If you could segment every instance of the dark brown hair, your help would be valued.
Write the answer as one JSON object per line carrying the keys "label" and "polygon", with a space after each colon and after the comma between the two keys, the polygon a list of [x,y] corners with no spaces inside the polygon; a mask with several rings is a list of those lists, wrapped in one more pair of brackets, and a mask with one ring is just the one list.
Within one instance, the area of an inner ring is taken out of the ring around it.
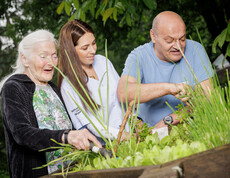
{"label": "dark brown hair", "polygon": [[[78,43],[78,41],[84,34],[88,32],[93,34],[94,33],[92,28],[86,23],[80,20],[71,20],[63,26],[60,32],[59,39],[59,60],[58,67],[71,82],[78,91],[80,94],[88,104],[93,111],[95,109],[94,108],[87,96],[81,87],[75,76],[73,71],[72,71],[70,63],[66,54],[67,51],[67,53],[77,76],[78,76],[79,80],[83,86],[90,98],[93,102],[96,105],[95,101],[91,98],[90,92],[87,86],[88,78],[87,74],[86,73],[83,69],[75,48],[75,47]],[[63,76],[59,73],[58,74],[58,85],[59,89],[61,88],[61,84],[63,80]],[[85,110],[88,112],[89,110],[86,106],[84,102],[81,100]]]}

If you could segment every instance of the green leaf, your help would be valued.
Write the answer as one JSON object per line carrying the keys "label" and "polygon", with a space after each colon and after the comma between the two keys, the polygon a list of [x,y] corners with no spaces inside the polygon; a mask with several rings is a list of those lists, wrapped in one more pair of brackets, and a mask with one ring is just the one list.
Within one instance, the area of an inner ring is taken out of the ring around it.
{"label": "green leaf", "polygon": [[115,7],[123,11],[125,10],[125,8],[123,4],[121,3],[123,2],[117,2],[115,5]]}
{"label": "green leaf", "polygon": [[57,9],[57,13],[60,15],[65,5],[65,4],[64,0],[59,6]]}
{"label": "green leaf", "polygon": [[72,4],[72,0],[66,0],[66,5],[67,3],[70,7]]}
{"label": "green leaf", "polygon": [[74,13],[74,19],[80,19],[81,11],[81,9],[80,9]]}
{"label": "green leaf", "polygon": [[152,10],[156,10],[157,6],[157,1],[155,0],[143,0],[144,4],[150,9]]}
{"label": "green leaf", "polygon": [[95,14],[95,8],[92,6],[91,5],[89,9],[92,16],[93,18]]}
{"label": "green leaf", "polygon": [[109,0],[104,0],[104,4],[107,5],[108,1]]}
{"label": "green leaf", "polygon": [[227,27],[226,30],[225,28],[219,36],[219,37],[218,45],[221,49],[225,41],[227,33]]}
{"label": "green leaf", "polygon": [[100,7],[96,12],[95,18],[96,20],[101,12],[102,8]]}
{"label": "green leaf", "polygon": [[127,14],[126,17],[126,21],[129,26],[131,26],[131,21],[130,14]]}
{"label": "green leaf", "polygon": [[65,11],[68,16],[70,15],[71,10],[71,6],[69,4],[65,3]]}
{"label": "green leaf", "polygon": [[119,23],[119,27],[123,27],[125,18],[125,16],[123,16]]}
{"label": "green leaf", "polygon": [[227,47],[226,53],[228,57],[229,56],[230,58],[230,42]]}
{"label": "green leaf", "polygon": [[103,21],[105,21],[110,17],[113,12],[113,9],[115,8],[109,8],[104,12],[103,17]]}
{"label": "green leaf", "polygon": [[70,21],[72,20],[75,19],[74,14],[67,20]]}
{"label": "green leaf", "polygon": [[80,14],[81,14],[80,17],[82,21],[85,21],[85,12],[82,10]]}
{"label": "green leaf", "polygon": [[227,27],[226,41],[229,42],[230,42],[230,22]]}
{"label": "green leaf", "polygon": [[79,1],[77,0],[73,0],[74,8],[75,6],[76,10],[79,10]]}
{"label": "green leaf", "polygon": [[114,8],[113,13],[113,18],[117,23],[117,8]]}
{"label": "green leaf", "polygon": [[218,35],[215,39],[212,46],[212,52],[215,53],[216,53],[216,47],[218,43],[218,45],[221,49],[225,41],[227,33],[227,28],[226,28],[221,32],[222,33]]}
{"label": "green leaf", "polygon": [[90,1],[89,1],[85,1],[82,5],[82,10],[87,11],[88,9],[88,2],[90,3]]}
{"label": "green leaf", "polygon": [[89,2],[89,3],[88,7],[89,5],[88,9],[89,9],[92,16],[93,18],[95,14],[96,3],[97,4],[96,0],[91,0],[91,2]]}
{"label": "green leaf", "polygon": [[227,27],[227,33],[230,34],[230,22]]}

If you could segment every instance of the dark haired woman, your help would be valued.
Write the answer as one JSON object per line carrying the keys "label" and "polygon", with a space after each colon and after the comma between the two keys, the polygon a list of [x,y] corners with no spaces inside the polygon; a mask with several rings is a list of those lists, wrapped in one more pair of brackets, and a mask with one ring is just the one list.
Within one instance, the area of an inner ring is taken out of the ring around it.
{"label": "dark haired woman", "polygon": [[[104,137],[113,139],[117,137],[123,117],[121,106],[118,100],[116,92],[119,79],[119,76],[110,61],[101,55],[96,55],[97,46],[92,28],[85,22],[77,20],[70,21],[62,27],[59,38],[59,68],[69,79],[83,99],[81,99],[68,82],[63,78],[61,74],[58,74],[58,86],[60,87],[61,93],[74,126],[77,129],[86,128],[96,136],[97,136],[99,141],[103,142],[100,138],[101,136],[87,118],[84,113],[86,113],[96,127],[102,134]],[[84,92],[76,78],[68,60],[67,53],[75,70],[76,74],[87,93]],[[107,76],[106,60],[108,61],[109,91],[109,98],[107,98]],[[127,134],[124,132],[121,138],[126,139]],[[83,110],[84,114],[75,103],[76,101]],[[107,124],[109,125],[109,134],[106,131]],[[101,93],[101,99],[100,101],[99,89]],[[95,109],[94,106],[98,109],[98,113]],[[107,107],[107,99],[109,102]],[[126,130],[128,130],[128,126],[126,126]],[[85,100],[87,104],[82,101]],[[99,121],[95,118],[99,118]],[[107,117],[109,122],[107,123]],[[88,93],[89,99],[87,96]]]}

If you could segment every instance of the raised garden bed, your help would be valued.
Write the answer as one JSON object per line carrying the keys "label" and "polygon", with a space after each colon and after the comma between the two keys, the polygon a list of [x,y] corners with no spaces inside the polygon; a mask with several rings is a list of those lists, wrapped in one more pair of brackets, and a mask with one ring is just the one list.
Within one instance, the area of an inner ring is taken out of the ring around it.
{"label": "raised garden bed", "polygon": [[[152,178],[150,177],[157,178],[167,177],[174,178],[192,178],[196,177],[196,178],[200,177],[215,178],[225,178],[230,177],[230,143],[216,148],[186,157],[170,162],[160,165],[123,168],[108,169],[87,171],[81,171],[74,173],[69,173],[67,178],[76,178],[74,177],[83,178],[103,178],[101,177],[108,178],[126,178],[130,177],[135,178]],[[48,175],[41,178],[50,178],[48,177],[57,178],[61,178],[62,175]]]}

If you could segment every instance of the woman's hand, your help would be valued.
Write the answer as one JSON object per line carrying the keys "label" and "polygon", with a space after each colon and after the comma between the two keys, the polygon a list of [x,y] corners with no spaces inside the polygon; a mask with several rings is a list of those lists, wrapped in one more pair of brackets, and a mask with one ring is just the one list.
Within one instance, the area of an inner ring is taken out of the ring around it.
{"label": "woman's hand", "polygon": [[[102,148],[102,146],[98,140],[97,140],[95,136],[93,136],[87,129],[84,129],[80,130],[73,130],[68,133],[68,138],[67,136],[68,142],[68,143],[74,146],[79,150],[88,150],[90,146],[89,140],[93,142],[93,143],[98,146],[96,147]],[[62,137],[63,143],[64,141],[64,134]]]}

